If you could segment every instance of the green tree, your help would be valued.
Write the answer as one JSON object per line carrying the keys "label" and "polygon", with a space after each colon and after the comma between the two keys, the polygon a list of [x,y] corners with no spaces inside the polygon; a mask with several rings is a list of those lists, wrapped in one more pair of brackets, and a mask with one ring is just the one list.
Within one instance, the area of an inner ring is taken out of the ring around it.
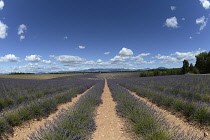
{"label": "green tree", "polygon": [[206,53],[208,52],[203,52],[199,54],[196,56],[196,62],[195,66],[199,71],[199,72],[203,74],[208,73],[210,73],[210,52]]}
{"label": "green tree", "polygon": [[195,67],[194,66],[192,73],[197,74],[199,74],[199,70]]}
{"label": "green tree", "polygon": [[190,72],[194,73],[193,72],[194,67],[192,63],[191,63],[189,67],[189,72]]}
{"label": "green tree", "polygon": [[186,60],[183,61],[182,74],[185,74],[189,72],[189,62]]}
{"label": "green tree", "polygon": [[160,72],[157,68],[155,71],[154,69],[154,73],[153,71],[154,76],[160,76]]}

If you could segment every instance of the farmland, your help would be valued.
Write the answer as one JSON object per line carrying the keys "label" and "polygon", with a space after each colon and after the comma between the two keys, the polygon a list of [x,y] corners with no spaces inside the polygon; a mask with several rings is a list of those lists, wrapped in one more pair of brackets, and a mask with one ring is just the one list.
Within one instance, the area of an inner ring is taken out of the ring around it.
{"label": "farmland", "polygon": [[69,76],[82,75],[82,73],[71,73],[69,74],[14,74],[0,75],[0,78],[8,78],[23,79],[49,79],[62,77]]}
{"label": "farmland", "polygon": [[50,79],[43,80],[43,78],[38,79],[39,74],[35,79],[27,79],[1,78],[0,81],[0,139],[20,139],[45,140],[49,139],[53,140],[62,139],[97,139],[104,140],[108,139],[113,140],[118,138],[122,140],[138,139],[153,140],[209,140],[210,120],[210,76],[206,75],[191,75],[167,76],[145,77],[138,77],[136,73],[105,73],[99,74],[95,74],[73,75],[69,76],[53,77]]}

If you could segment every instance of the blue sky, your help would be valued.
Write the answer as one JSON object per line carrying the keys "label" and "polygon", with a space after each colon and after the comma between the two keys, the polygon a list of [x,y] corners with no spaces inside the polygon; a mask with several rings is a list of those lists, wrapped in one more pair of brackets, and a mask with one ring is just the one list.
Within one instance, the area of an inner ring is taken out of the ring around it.
{"label": "blue sky", "polygon": [[0,0],[0,73],[17,72],[49,72],[77,70],[91,68],[128,68],[133,69],[165,67],[172,68],[181,67],[183,59],[185,59],[195,64],[195,56],[201,52],[209,50],[210,38],[209,40],[210,30],[210,25],[208,25],[208,20],[210,16],[210,2],[207,0],[130,0],[38,0],[19,0],[15,1],[7,0]]}

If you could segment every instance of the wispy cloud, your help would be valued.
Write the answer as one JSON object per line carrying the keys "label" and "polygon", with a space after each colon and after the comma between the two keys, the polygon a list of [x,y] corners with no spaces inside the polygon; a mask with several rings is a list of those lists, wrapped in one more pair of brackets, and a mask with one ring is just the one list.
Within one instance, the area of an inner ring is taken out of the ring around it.
{"label": "wispy cloud", "polygon": [[20,26],[19,24],[18,31],[18,35],[20,35],[20,40],[21,42],[24,38],[25,40],[25,35],[23,35],[27,30],[27,29],[26,25],[22,24]]}
{"label": "wispy cloud", "polygon": [[68,36],[64,36],[64,40],[67,40],[68,38]]}
{"label": "wispy cloud", "polygon": [[64,71],[68,71],[68,68],[64,68],[66,69],[60,67],[56,65],[47,65],[49,66],[42,65],[35,63],[31,64],[33,63],[29,63],[29,64],[22,66],[15,66],[10,69],[10,72],[28,72],[32,73],[45,72],[53,72]]}
{"label": "wispy cloud", "polygon": [[172,11],[176,10],[176,7],[174,6],[172,6],[170,7]]}
{"label": "wispy cloud", "polygon": [[49,57],[53,58],[63,65],[66,66],[73,66],[71,67],[81,66],[86,60],[78,56],[66,55],[62,55],[58,56],[50,55]]}
{"label": "wispy cloud", "polygon": [[8,34],[7,33],[8,26],[1,21],[0,22],[0,37],[1,39],[5,39],[6,38]]}
{"label": "wispy cloud", "polygon": [[20,26],[19,24],[18,31],[18,35],[20,35],[26,32],[27,30],[27,29],[26,25],[22,24]]}
{"label": "wispy cloud", "polygon": [[196,57],[194,57],[202,52],[206,51],[199,48],[197,51],[187,52],[176,52],[173,54],[167,56],[158,54],[158,55],[154,57],[152,57],[160,60],[164,60],[159,62],[161,63],[177,63],[182,61],[184,60],[193,61],[197,58]]}
{"label": "wispy cloud", "polygon": [[106,52],[103,54],[108,55],[110,54],[110,52]]}
{"label": "wispy cloud", "polygon": [[20,40],[22,40],[26,38],[24,37],[26,36],[22,35],[20,36]]}
{"label": "wispy cloud", "polygon": [[202,16],[202,17],[196,19],[196,24],[200,24],[200,30],[199,28],[200,31],[204,29],[206,27],[208,20],[209,19],[204,17],[206,16]]}
{"label": "wispy cloud", "polygon": [[85,49],[87,47],[83,46],[79,46],[79,49]]}

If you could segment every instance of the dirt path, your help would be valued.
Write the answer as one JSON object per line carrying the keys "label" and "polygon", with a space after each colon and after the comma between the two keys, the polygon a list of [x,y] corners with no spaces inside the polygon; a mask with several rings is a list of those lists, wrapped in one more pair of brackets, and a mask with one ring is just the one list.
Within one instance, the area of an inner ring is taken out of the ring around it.
{"label": "dirt path", "polygon": [[116,106],[115,102],[114,102],[106,80],[105,79],[105,84],[104,91],[102,95],[102,98],[103,104],[100,105],[97,109],[97,115],[95,119],[97,127],[96,126],[96,130],[93,134],[93,140],[129,140],[128,135],[126,139],[125,132],[124,133],[122,129],[123,127],[123,122],[116,114],[115,106]]}
{"label": "dirt path", "polygon": [[60,111],[62,111],[64,109],[68,109],[68,107],[73,105],[74,103],[78,101],[79,98],[83,95],[89,90],[91,89],[91,88],[89,89],[82,94],[77,95],[77,97],[72,98],[72,101],[67,103],[62,104],[57,107],[57,111],[52,114],[51,113],[48,117],[41,120],[38,120],[36,119],[28,121],[19,126],[13,128],[14,130],[14,135],[9,137],[8,140],[21,140],[29,138],[26,136],[28,135],[40,128],[42,126],[44,126],[45,122],[52,120],[57,116],[55,115],[58,115]]}
{"label": "dirt path", "polygon": [[209,132],[204,132],[190,125],[186,122],[185,122],[179,118],[178,118],[170,113],[170,112],[163,109],[162,109],[153,103],[148,100],[148,99],[141,97],[135,94],[137,93],[133,92],[130,91],[130,93],[147,104],[149,106],[153,107],[157,112],[161,112],[166,119],[166,121],[174,127],[176,126],[180,126],[181,129],[178,130],[179,133],[184,132],[186,134],[189,132],[194,135],[194,134],[200,137],[201,137],[205,138],[202,140],[210,140],[210,136],[204,137],[204,133],[206,134],[210,134]]}

